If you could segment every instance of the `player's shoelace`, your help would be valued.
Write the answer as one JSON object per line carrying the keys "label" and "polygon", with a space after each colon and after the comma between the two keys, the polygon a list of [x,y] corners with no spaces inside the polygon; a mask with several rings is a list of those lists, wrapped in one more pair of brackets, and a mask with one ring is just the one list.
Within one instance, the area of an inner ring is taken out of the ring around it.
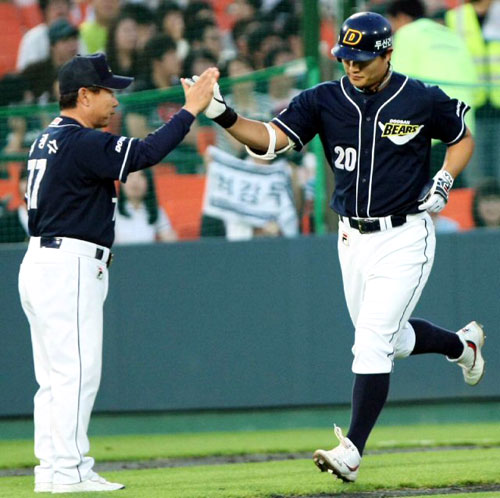
{"label": "player's shoelace", "polygon": [[335,434],[339,441],[342,446],[347,449],[350,448],[350,444],[346,441],[346,439],[343,435],[341,428],[334,424],[334,430]]}

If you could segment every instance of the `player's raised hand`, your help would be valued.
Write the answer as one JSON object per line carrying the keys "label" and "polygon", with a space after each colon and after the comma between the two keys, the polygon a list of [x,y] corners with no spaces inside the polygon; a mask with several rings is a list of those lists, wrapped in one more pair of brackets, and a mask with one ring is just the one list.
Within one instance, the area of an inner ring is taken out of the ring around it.
{"label": "player's raised hand", "polygon": [[448,200],[449,192],[451,190],[454,180],[451,174],[444,170],[440,170],[436,174],[433,179],[428,182],[422,191],[419,200],[422,203],[417,208],[422,211],[426,210],[433,213],[439,213],[445,206]]}
{"label": "player's raised hand", "polygon": [[183,107],[194,115],[196,115],[205,109],[209,104],[212,99],[214,91],[214,85],[217,85],[217,81],[219,77],[219,72],[217,68],[212,67],[204,71],[199,78],[195,81],[188,78],[182,78],[181,82],[184,92],[186,101]]}
{"label": "player's raised hand", "polygon": [[[225,128],[231,127],[237,121],[237,115],[235,111],[228,106],[224,98],[221,94],[219,85],[216,82],[213,88],[213,94],[209,104],[205,109],[204,113],[208,118],[213,120],[220,125]],[[188,85],[193,85],[201,78],[195,74],[192,78],[188,78],[185,80]]]}
{"label": "player's raised hand", "polygon": [[[220,116],[225,112],[228,107],[225,100],[221,94],[219,85],[216,83],[213,88],[213,95],[211,100],[209,104],[205,110],[204,109],[204,113],[209,119],[214,119]],[[195,82],[199,80],[199,76],[195,75],[192,77],[192,81]]]}

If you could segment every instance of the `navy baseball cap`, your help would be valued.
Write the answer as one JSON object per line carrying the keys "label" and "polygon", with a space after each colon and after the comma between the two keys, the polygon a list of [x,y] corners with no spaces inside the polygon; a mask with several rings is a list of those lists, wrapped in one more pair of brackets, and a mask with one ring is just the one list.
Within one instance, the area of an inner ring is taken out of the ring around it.
{"label": "navy baseball cap", "polygon": [[133,80],[131,77],[119,76],[113,74],[107,62],[106,57],[103,53],[97,53],[86,56],[77,55],[61,67],[58,74],[59,88],[60,94],[63,95],[73,92],[77,92],[80,88],[93,86],[114,89],[123,89],[129,86]]}

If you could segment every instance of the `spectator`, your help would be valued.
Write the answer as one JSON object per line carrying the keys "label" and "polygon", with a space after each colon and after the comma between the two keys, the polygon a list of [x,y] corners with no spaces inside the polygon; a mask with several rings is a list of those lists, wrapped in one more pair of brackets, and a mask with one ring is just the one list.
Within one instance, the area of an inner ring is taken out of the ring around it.
{"label": "spectator", "polygon": [[22,200],[22,202],[16,210],[8,210],[0,216],[0,242],[5,243],[13,243],[24,242],[29,239],[28,222],[28,215],[25,202],[25,197],[27,182],[27,169],[23,168],[20,175],[18,184],[19,194]]}
{"label": "spectator", "polygon": [[[279,236],[281,232],[278,225],[272,221],[260,227],[254,227],[247,223],[227,220],[224,222],[220,219],[212,215],[203,213],[201,223],[201,236],[224,236],[231,240],[241,240],[251,238],[255,236]],[[255,91],[255,81],[250,80],[233,83],[231,94],[226,97],[227,104],[253,119],[262,120],[269,119],[271,110],[271,102],[268,95]],[[248,157],[243,145],[224,132],[223,128],[217,127],[216,132],[216,144],[218,148],[238,158],[246,159]],[[237,78],[249,75],[255,70],[250,60],[240,56],[229,62],[227,68],[229,78]],[[269,162],[251,158],[252,164],[257,165],[267,164]],[[285,161],[281,166],[284,171],[292,171],[291,175],[294,176],[292,169]]]}
{"label": "spectator", "polygon": [[481,227],[500,228],[500,186],[495,178],[485,178],[476,186],[473,202],[473,217],[476,227]]}
{"label": "spectator", "polygon": [[[261,120],[269,119],[271,111],[271,101],[268,95],[255,91],[255,81],[250,80],[233,83],[231,94],[226,97],[227,104],[232,107],[240,113],[252,119]],[[217,127],[217,147],[237,157],[242,158],[246,157],[245,147],[228,134],[221,127]],[[228,77],[235,78],[250,75],[255,69],[250,60],[243,57],[238,57],[228,62],[227,69]]]}
{"label": "spectator", "polygon": [[261,25],[258,29],[253,30],[248,37],[248,45],[253,63],[256,69],[262,69],[266,66],[264,62],[268,54],[273,50],[284,46],[284,41],[279,33],[275,32],[272,25],[267,23]]}
{"label": "spectator", "polygon": [[56,102],[59,98],[59,94],[57,86],[57,74],[60,67],[66,62],[76,55],[78,50],[78,30],[65,19],[58,19],[50,25],[48,33],[50,42],[50,56],[44,60],[30,65],[23,71],[22,76],[26,81],[28,89],[31,94],[31,99],[39,103]]}
{"label": "spectator", "polygon": [[91,0],[95,18],[91,20],[84,21],[80,26],[80,32],[82,39],[82,48],[84,52],[91,54],[97,52],[104,52],[106,46],[109,29],[112,23],[119,14],[120,6],[120,0]]}
{"label": "spectator", "polygon": [[262,4],[262,0],[235,0],[229,8],[229,12],[235,23],[243,20],[252,20],[258,17],[259,15]]}
{"label": "spectator", "polygon": [[426,17],[425,3],[421,0],[392,0],[387,7],[387,16],[391,24],[394,33],[392,64],[395,70],[425,81],[439,82],[442,89],[450,96],[461,100],[470,105],[474,105],[474,90],[466,86],[477,84],[477,79],[473,61],[463,41],[450,29]]}
{"label": "spectator", "polygon": [[285,41],[292,51],[296,59],[304,57],[304,46],[301,31],[301,21],[299,17],[295,16],[291,16],[284,22],[283,33],[284,38],[285,36]]}
{"label": "spectator", "polygon": [[195,1],[188,4],[186,8],[184,17],[186,24],[186,38],[193,49],[206,48],[213,52],[220,64],[235,56],[235,53],[229,30],[221,30],[217,17],[213,8],[209,3],[202,1]]}
{"label": "spectator", "polygon": [[[179,80],[181,63],[177,55],[175,42],[168,35],[157,35],[149,41],[145,48],[145,53],[148,57],[147,64],[147,72],[143,78],[136,83],[135,91],[158,89],[166,89],[176,85]],[[143,138],[167,121],[180,109],[182,103],[174,101],[148,103],[135,108],[131,106],[124,108],[125,121],[127,128],[126,133],[136,137]],[[169,159],[176,167],[178,172],[195,173],[197,166],[201,164],[202,160],[197,153],[197,143],[196,138],[197,126],[195,122],[181,144],[170,155]]]}
{"label": "spectator", "polygon": [[106,52],[108,63],[114,73],[130,77],[137,77],[139,72],[138,54],[137,47],[138,33],[136,20],[126,13],[124,13],[117,18],[110,27],[109,35],[106,47]]}
{"label": "spectator", "polygon": [[121,11],[122,15],[127,15],[136,20],[138,36],[137,41],[137,49],[139,52],[143,51],[150,39],[154,37],[157,32],[156,20],[154,12],[148,6],[138,3],[131,4],[126,4]]}
{"label": "spectator", "polygon": [[[473,61],[463,41],[450,29],[426,17],[425,3],[421,0],[393,0],[387,6],[387,16],[395,33],[393,42],[394,52],[391,61],[395,70],[426,82],[436,82],[451,97],[456,98],[472,106],[474,105],[474,86],[477,82],[476,74]],[[442,165],[447,146],[441,142],[434,144],[431,154],[431,174],[433,175]],[[467,114],[466,123],[474,133],[474,112]],[[456,187],[463,186],[463,178],[457,178]],[[467,168],[464,178],[470,183]]]}
{"label": "spectator", "polygon": [[496,0],[474,0],[448,11],[445,16],[446,24],[457,33],[465,42],[470,53],[474,60],[479,80],[485,86],[478,89],[475,96],[476,116],[476,148],[473,160],[467,169],[468,176],[474,179],[473,186],[484,177],[496,177],[500,182],[500,142],[498,138],[500,134],[500,88],[498,84],[500,80],[500,2]]}
{"label": "spectator", "polygon": [[[11,116],[0,118],[0,148],[3,153],[19,153],[24,151],[29,145],[25,144],[25,140],[27,125],[26,119],[21,116],[16,116]],[[26,81],[21,75],[12,73],[4,76],[0,81],[0,106],[7,106],[20,104],[28,99],[28,94]]]}
{"label": "spectator", "polygon": [[172,1],[164,1],[158,8],[157,13],[158,31],[171,37],[177,43],[177,54],[180,60],[185,60],[189,50],[189,45],[184,37],[185,31],[184,13],[180,6],[176,3]]}
{"label": "spectator", "polygon": [[200,75],[206,68],[217,66],[217,61],[213,54],[209,51],[205,49],[198,50],[194,50],[190,51],[188,55],[184,61],[183,68],[183,74],[190,78],[193,75]]}
{"label": "spectator", "polygon": [[[50,25],[48,32],[50,43],[50,54],[47,59],[31,64],[19,75],[7,75],[2,82],[8,86],[10,103],[35,103],[42,104],[59,101],[59,93],[57,79],[58,69],[67,61],[76,55],[78,47],[78,30],[65,19],[58,19]],[[9,116],[8,121],[9,132],[6,138],[6,145],[2,152],[20,153],[28,150],[33,141],[43,128],[47,126],[51,117],[43,113],[39,112],[28,116]],[[22,97],[22,101],[18,100]]]}
{"label": "spectator", "polygon": [[43,22],[27,31],[23,36],[20,43],[17,58],[16,69],[20,72],[24,70],[28,65],[47,59],[50,54],[50,46],[48,32],[48,26],[56,20],[61,18],[68,19],[70,12],[70,0],[39,0],[39,4],[43,18]]}
{"label": "spectator", "polygon": [[192,50],[204,49],[210,51],[220,64],[223,62],[222,49],[222,44],[220,34],[216,24],[212,21],[208,20],[200,20],[197,25],[190,28],[186,35],[190,46]]}
{"label": "spectator", "polygon": [[250,20],[242,19],[234,24],[232,31],[232,42],[235,47],[236,53],[237,55],[245,57],[250,57],[250,51],[248,45],[248,39],[251,32],[256,29],[260,26],[259,22],[255,20]]}
{"label": "spectator", "polygon": [[158,205],[153,176],[151,170],[141,170],[129,174],[126,183],[121,186],[118,202],[118,211],[115,224],[115,243],[119,244],[130,243],[172,242],[177,240],[177,236],[165,211]]}
{"label": "spectator", "polygon": [[[175,85],[179,81],[180,63],[177,55],[175,42],[166,35],[156,35],[147,43],[145,50],[146,62],[145,60],[146,71],[142,78],[135,83],[134,90],[139,91],[158,89],[165,89]],[[146,108],[141,105],[140,113],[131,108],[125,114],[125,120],[128,134],[136,137],[143,138],[156,129],[163,122],[168,121],[169,117],[179,110],[180,106],[174,103],[164,103]]]}
{"label": "spectator", "polygon": [[[302,8],[300,4],[291,0],[277,0],[279,1],[268,2],[264,1],[260,10],[265,16],[268,19],[281,29],[287,18],[293,15],[297,15]],[[320,4],[320,9],[324,11],[323,5]]]}
{"label": "spectator", "polygon": [[190,1],[186,7],[185,11],[184,18],[186,22],[186,32],[193,28],[200,22],[208,20],[215,24],[217,22],[215,13],[210,3],[205,1]]}
{"label": "spectator", "polygon": [[[293,86],[295,82],[294,77],[289,74],[283,74],[271,77],[269,81],[268,92],[271,99],[271,114],[276,115],[286,108],[293,97],[294,97],[301,91]],[[277,66],[292,62],[295,58],[293,52],[289,49],[285,47],[280,47],[270,52],[265,59],[265,63],[266,67]]]}
{"label": "spectator", "polygon": [[136,91],[155,89],[165,89],[177,84],[179,81],[181,64],[177,54],[177,49],[175,41],[170,37],[166,35],[156,35],[145,45],[144,54],[146,58],[146,63],[147,71],[141,80],[137,82]]}

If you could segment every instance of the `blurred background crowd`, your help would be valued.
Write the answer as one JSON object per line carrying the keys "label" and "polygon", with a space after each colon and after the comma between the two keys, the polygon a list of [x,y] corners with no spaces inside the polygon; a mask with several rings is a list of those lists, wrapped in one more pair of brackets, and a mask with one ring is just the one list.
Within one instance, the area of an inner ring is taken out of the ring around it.
{"label": "blurred background crowd", "polygon": [[[134,84],[118,96],[121,104],[107,132],[144,138],[181,108],[183,99],[179,78],[201,73],[206,67],[217,66],[221,70],[223,90],[231,106],[247,117],[268,120],[281,111],[295,95],[315,82],[310,75],[318,71],[318,81],[340,77],[342,66],[329,56],[342,20],[355,11],[373,10],[388,16],[394,31],[394,69],[431,83],[437,83],[451,95],[467,102],[472,108],[468,121],[478,144],[472,161],[462,178],[458,178],[447,210],[435,220],[439,231],[459,231],[479,227],[500,228],[500,0],[369,0],[180,0],[0,0],[0,242],[21,242],[26,240],[26,212],[22,201],[25,185],[24,158],[36,135],[57,115],[57,70],[74,55],[105,52],[114,73],[135,77]],[[316,205],[326,196],[317,195],[321,189],[331,192],[335,181],[313,146],[300,153],[291,152],[273,164],[276,180],[266,185],[259,180],[259,161],[249,161],[244,149],[201,115],[181,146],[155,168],[152,173],[136,173],[120,190],[116,230],[116,243],[169,242],[218,235],[235,241],[260,236],[292,236],[336,229],[336,218]],[[212,145],[249,164],[247,176],[231,176],[231,164],[218,165],[217,177],[210,178],[210,165],[218,155],[209,151]],[[229,217],[210,208],[210,195],[224,198],[234,211]],[[442,144],[432,146],[431,169],[439,168],[447,148]],[[296,214],[288,217],[285,229],[278,212],[288,194]],[[319,21],[312,26],[304,21],[313,2]],[[316,40],[317,47],[313,59],[306,48],[308,39]],[[277,201],[274,207],[263,199],[264,193]],[[261,204],[266,210],[256,213],[253,209]],[[245,216],[236,218],[234,212],[245,212]]]}

